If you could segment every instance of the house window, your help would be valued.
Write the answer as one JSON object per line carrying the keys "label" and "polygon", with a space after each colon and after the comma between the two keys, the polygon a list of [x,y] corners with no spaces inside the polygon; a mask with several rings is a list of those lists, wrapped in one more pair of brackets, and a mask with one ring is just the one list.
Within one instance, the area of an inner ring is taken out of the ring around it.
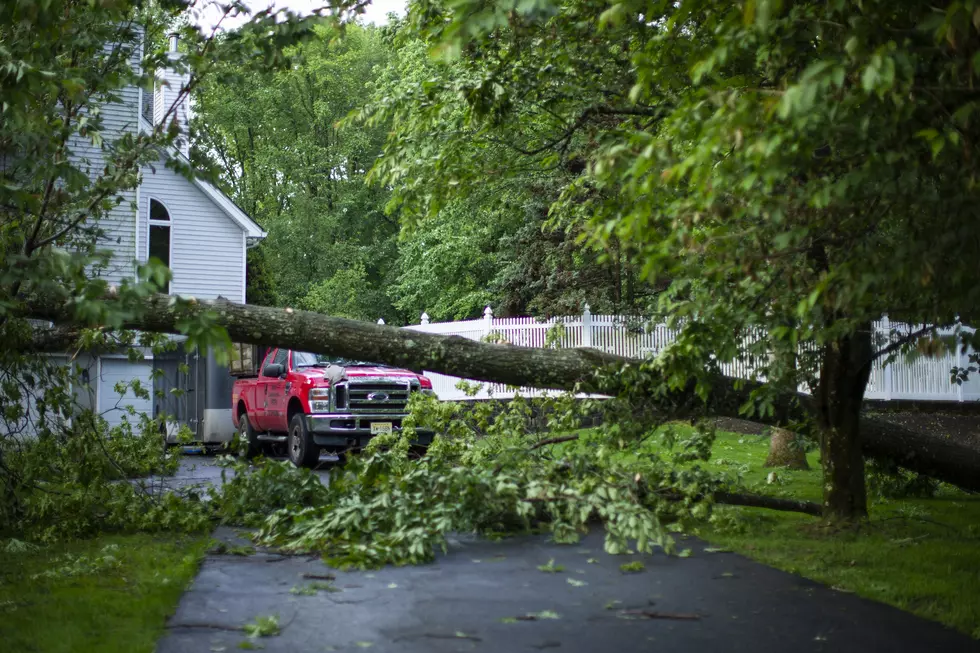
{"label": "house window", "polygon": [[[169,268],[171,264],[171,216],[166,207],[160,201],[150,198],[149,203],[149,220],[148,253],[149,258],[155,258]],[[165,293],[170,293],[169,282],[161,290]]]}

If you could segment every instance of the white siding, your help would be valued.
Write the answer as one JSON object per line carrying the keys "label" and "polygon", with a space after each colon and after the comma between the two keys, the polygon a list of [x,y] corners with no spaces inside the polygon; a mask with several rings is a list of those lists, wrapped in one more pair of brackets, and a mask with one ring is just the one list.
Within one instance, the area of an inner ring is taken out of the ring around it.
{"label": "white siding", "polygon": [[244,302],[244,284],[243,275],[245,252],[243,231],[193,183],[169,169],[161,161],[154,165],[155,171],[145,167],[140,191],[140,261],[148,259],[148,206],[151,198],[161,201],[171,212],[171,258],[170,265],[173,275],[170,293],[210,299],[220,296],[235,302]]}
{"label": "white siding", "polygon": [[[132,210],[136,200],[136,191],[132,190],[120,193],[122,201],[98,221],[104,235],[100,248],[113,251],[109,267],[100,273],[102,277],[116,284],[123,278],[133,276],[135,254],[135,217]],[[101,105],[104,147],[108,147],[127,133],[137,133],[140,91],[133,85],[117,92],[120,101]],[[93,180],[101,176],[105,167],[106,158],[101,147],[94,147],[89,140],[76,137],[70,143],[73,157],[83,171]],[[132,65],[138,69],[141,55],[140,49],[136,48],[132,55]]]}

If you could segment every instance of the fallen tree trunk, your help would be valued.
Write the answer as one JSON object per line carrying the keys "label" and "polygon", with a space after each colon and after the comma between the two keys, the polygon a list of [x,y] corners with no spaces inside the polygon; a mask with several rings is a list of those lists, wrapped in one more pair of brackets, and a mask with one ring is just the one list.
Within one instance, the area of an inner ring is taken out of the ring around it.
{"label": "fallen tree trunk", "polygon": [[723,492],[715,492],[712,498],[716,503],[730,505],[765,508],[783,511],[799,512],[818,517],[822,516],[822,509],[820,503],[799,500],[785,499],[778,498],[755,494]]}
{"label": "fallen tree trunk", "polygon": [[[139,306],[123,306],[128,317],[118,326],[152,332],[180,334],[187,323],[199,318],[223,327],[233,341],[322,353],[510,385],[614,394],[623,390],[619,371],[640,361],[589,349],[542,349],[483,343],[456,336],[444,336],[322,315],[307,311],[252,306],[223,301],[186,300],[159,294],[144,298]],[[945,440],[884,421],[865,418],[861,421],[861,441],[866,455],[891,459],[911,470],[924,473],[969,490],[980,491],[980,451],[955,441]],[[743,419],[740,408],[760,384],[718,375],[713,378],[707,405],[699,399],[693,385],[644,397],[672,417],[684,418],[696,414]],[[807,395],[787,393],[778,400],[772,414],[751,419],[764,424],[783,427],[808,420],[810,399]],[[43,299],[26,302],[28,316],[68,324],[99,326],[79,319],[69,299]],[[105,302],[121,301],[109,295]]]}

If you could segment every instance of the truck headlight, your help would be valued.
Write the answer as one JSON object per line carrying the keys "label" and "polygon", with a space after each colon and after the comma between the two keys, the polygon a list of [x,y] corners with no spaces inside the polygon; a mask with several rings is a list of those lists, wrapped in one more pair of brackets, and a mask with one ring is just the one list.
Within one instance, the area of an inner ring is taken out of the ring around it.
{"label": "truck headlight", "polygon": [[330,404],[329,400],[330,394],[330,387],[318,387],[310,389],[309,394],[309,399],[310,409],[312,413],[326,413],[330,411]]}

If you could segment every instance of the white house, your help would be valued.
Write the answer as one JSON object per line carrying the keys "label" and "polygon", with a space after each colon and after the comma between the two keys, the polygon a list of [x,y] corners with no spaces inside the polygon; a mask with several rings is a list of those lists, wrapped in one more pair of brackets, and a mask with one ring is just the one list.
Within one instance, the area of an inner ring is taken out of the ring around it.
{"label": "white house", "polygon": [[[158,163],[142,167],[140,184],[100,224],[112,253],[111,264],[99,273],[113,283],[134,275],[136,263],[155,257],[167,264],[172,272],[169,293],[211,300],[220,296],[235,302],[246,302],[246,250],[266,236],[265,231],[218,188],[200,178],[192,181],[166,167],[163,152]],[[179,350],[157,357],[147,350],[142,361],[132,362],[123,354],[91,356],[74,360],[90,383],[84,401],[103,414],[110,423],[119,423],[127,405],[155,417],[165,412],[190,427],[201,442],[227,441],[233,432],[230,403],[232,379],[212,356]],[[158,82],[150,99],[141,88],[124,88],[120,101],[102,106],[107,143],[129,132],[150,130],[174,105],[184,78],[172,70],[158,72]],[[121,398],[114,385],[136,378],[164,396],[145,400],[137,398],[131,392]],[[95,175],[102,167],[102,151],[80,141],[73,151]],[[185,127],[191,111],[186,98],[171,113]],[[187,142],[178,142],[177,147],[165,156],[187,157]],[[171,57],[178,57],[175,38],[171,40]],[[140,52],[133,52],[133,66],[139,66]],[[163,376],[154,380],[153,369],[163,369]],[[187,363],[189,371],[182,374],[179,363]],[[176,387],[181,393],[169,392]]]}

